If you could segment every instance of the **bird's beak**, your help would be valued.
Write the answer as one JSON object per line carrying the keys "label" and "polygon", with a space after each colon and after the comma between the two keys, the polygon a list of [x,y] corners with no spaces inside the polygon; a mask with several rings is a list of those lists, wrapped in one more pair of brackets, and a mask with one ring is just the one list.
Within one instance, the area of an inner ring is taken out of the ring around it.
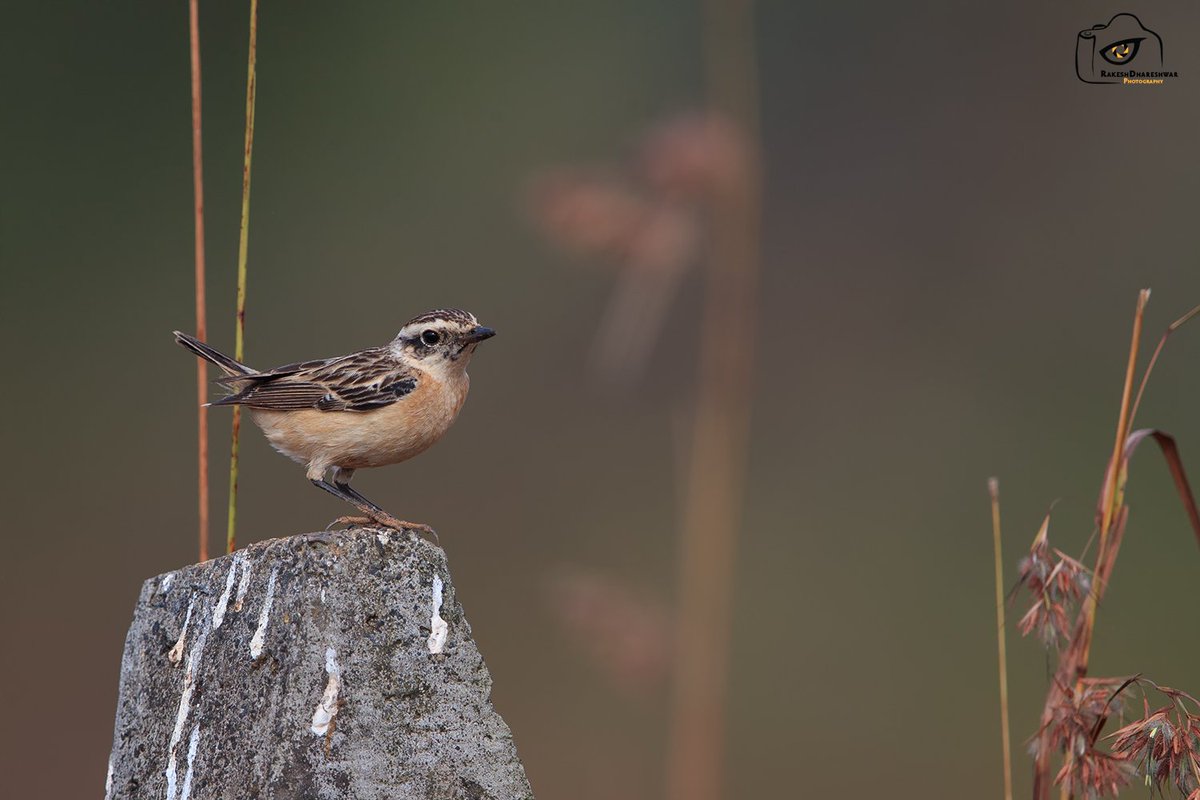
{"label": "bird's beak", "polygon": [[478,326],[474,328],[463,337],[466,343],[476,343],[485,340],[494,336],[496,332],[490,328],[482,326]]}

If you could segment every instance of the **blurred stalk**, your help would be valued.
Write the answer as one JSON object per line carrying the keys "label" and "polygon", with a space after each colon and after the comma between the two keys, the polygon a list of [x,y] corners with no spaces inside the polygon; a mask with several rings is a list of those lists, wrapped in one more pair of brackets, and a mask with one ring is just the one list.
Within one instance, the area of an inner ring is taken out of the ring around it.
{"label": "blurred stalk", "polygon": [[751,397],[759,258],[760,190],[753,4],[747,0],[706,0],[704,13],[706,71],[712,110],[731,119],[743,141],[740,167],[714,186],[711,208],[710,241],[703,317],[700,328],[699,379],[682,522],[676,657],[667,770],[668,800],[717,800],[723,781],[725,717],[734,564],[744,488]]}
{"label": "blurred stalk", "polygon": [[988,484],[991,506],[994,552],[999,678],[999,683],[1004,781],[1004,800],[1012,800],[1012,775],[1007,672],[1006,645],[1001,530],[998,479],[993,477],[988,480]]}
{"label": "blurred stalk", "polygon": [[[247,77],[246,112],[242,192],[242,204],[238,254],[235,347],[234,358],[240,362],[244,359],[245,302],[246,295],[251,169],[254,129],[256,84],[256,51],[258,4],[257,0],[251,0],[250,8],[248,70]],[[236,523],[241,407],[234,404],[232,423],[228,520],[227,539],[227,552],[234,552],[236,545]]]}
{"label": "blurred stalk", "polygon": [[[201,78],[198,9],[198,0],[189,0],[189,17],[192,121],[192,151],[194,198],[194,252],[196,337],[203,342],[207,336],[206,291],[204,233],[204,211],[202,165],[202,149]],[[208,430],[207,406],[207,365],[203,359],[197,358],[198,436],[198,539],[199,561],[208,561],[209,517]]]}

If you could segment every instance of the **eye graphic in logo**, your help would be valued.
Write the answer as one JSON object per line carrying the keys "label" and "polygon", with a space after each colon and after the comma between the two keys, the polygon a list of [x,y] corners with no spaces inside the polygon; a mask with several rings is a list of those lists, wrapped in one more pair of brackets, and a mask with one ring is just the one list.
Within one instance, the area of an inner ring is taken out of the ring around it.
{"label": "eye graphic in logo", "polygon": [[1076,67],[1078,79],[1087,83],[1121,83],[1121,76],[1115,74],[1109,65],[1122,69],[1140,57],[1137,69],[1155,70],[1162,68],[1163,50],[1162,39],[1158,34],[1144,27],[1134,14],[1122,13],[1113,16],[1107,24],[1098,24],[1078,34],[1076,49]]}
{"label": "eye graphic in logo", "polygon": [[1145,37],[1140,37],[1111,44],[1101,49],[1100,53],[1103,58],[1110,63],[1117,65],[1129,63],[1136,57],[1140,43]]}

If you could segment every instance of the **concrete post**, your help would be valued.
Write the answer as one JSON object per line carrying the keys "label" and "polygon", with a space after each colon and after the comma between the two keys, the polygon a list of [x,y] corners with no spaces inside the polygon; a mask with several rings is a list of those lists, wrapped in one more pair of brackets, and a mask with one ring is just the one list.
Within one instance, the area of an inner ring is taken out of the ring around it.
{"label": "concrete post", "polygon": [[509,729],[490,702],[491,680],[456,597],[443,550],[411,533],[359,528],[262,542],[233,554],[148,580],[143,586],[125,645],[106,799],[142,799],[383,800],[531,800],[533,796]]}

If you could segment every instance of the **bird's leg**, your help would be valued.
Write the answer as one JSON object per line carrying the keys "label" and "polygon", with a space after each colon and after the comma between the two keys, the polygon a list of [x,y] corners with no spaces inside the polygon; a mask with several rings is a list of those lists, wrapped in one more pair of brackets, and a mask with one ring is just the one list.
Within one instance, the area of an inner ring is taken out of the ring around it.
{"label": "bird's leg", "polygon": [[[333,484],[343,492],[352,496],[358,493],[349,491],[349,481],[354,473],[353,469],[334,467],[333,472]],[[326,531],[336,525],[343,524],[353,526],[366,526],[371,524],[375,521],[369,516],[352,516],[348,515],[339,517],[331,522],[326,528]],[[383,510],[360,495],[357,499],[368,503],[378,511]],[[341,493],[336,495],[341,499],[345,499]]]}
{"label": "bird's leg", "polygon": [[[368,520],[383,526],[397,530],[404,530],[409,529],[421,531],[432,530],[427,525],[400,520],[389,514],[378,506],[344,484],[339,482],[336,477],[334,483],[330,483],[322,479],[310,479],[313,484],[352,505],[365,515]],[[360,518],[347,518],[343,521],[357,523]]]}
{"label": "bird's leg", "polygon": [[350,486],[350,481],[355,470],[335,467],[333,470],[332,481],[335,487],[340,490],[343,494],[381,514],[387,514],[383,509]]}
{"label": "bird's leg", "polygon": [[[387,514],[382,508],[352,488],[349,484],[355,470],[342,467],[334,467],[332,473],[332,484],[345,495],[369,507],[378,514]],[[374,521],[371,517],[341,516],[331,524],[343,523],[353,525],[366,525]]]}
{"label": "bird's leg", "polygon": [[365,518],[347,518],[343,521],[356,522],[362,519],[399,530],[407,526],[404,521],[398,520],[379,510],[371,504],[363,501],[344,491],[343,488],[322,479],[311,479],[313,484],[355,507],[364,514]]}

